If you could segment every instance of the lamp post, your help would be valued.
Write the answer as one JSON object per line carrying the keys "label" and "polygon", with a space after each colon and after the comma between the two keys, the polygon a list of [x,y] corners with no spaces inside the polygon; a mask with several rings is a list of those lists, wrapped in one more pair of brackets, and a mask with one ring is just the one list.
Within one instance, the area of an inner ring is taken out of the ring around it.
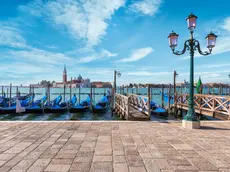
{"label": "lamp post", "polygon": [[121,75],[120,71],[118,71],[114,70],[114,83],[113,96],[113,109],[115,105],[115,101],[116,87],[116,76],[121,77]]}
{"label": "lamp post", "polygon": [[207,44],[208,51],[203,52],[202,50],[201,52],[200,44],[198,40],[194,39],[193,34],[196,27],[196,22],[197,16],[191,13],[186,19],[188,24],[188,28],[190,31],[190,39],[186,40],[184,43],[184,47],[182,51],[176,51],[175,48],[177,46],[177,42],[178,38],[179,35],[174,32],[170,33],[168,37],[169,41],[169,44],[172,50],[173,54],[178,55],[183,55],[186,51],[186,50],[190,51],[190,89],[188,107],[188,111],[182,123],[183,127],[188,128],[199,128],[200,126],[199,120],[196,115],[195,113],[194,106],[194,53],[196,49],[201,55],[207,55],[211,54],[212,50],[215,46],[216,39],[217,37],[214,33],[210,32],[206,37],[208,46]]}
{"label": "lamp post", "polygon": [[178,73],[174,70],[173,76],[174,90],[174,99],[175,101],[176,89],[176,78],[178,75]]}

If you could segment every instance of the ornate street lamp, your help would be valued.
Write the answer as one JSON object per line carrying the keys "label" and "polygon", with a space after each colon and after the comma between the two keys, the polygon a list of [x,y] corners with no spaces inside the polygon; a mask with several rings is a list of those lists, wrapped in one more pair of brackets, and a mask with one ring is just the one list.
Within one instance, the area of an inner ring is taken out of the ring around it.
{"label": "ornate street lamp", "polygon": [[116,71],[118,77],[121,77],[121,75],[120,71]]}
{"label": "ornate street lamp", "polygon": [[[176,51],[175,48],[177,46],[177,42],[179,35],[174,32],[170,33],[168,37],[169,41],[169,46],[171,47],[173,54],[178,55],[183,55],[188,49],[190,52],[190,93],[188,106],[188,111],[185,117],[184,116],[183,125],[184,127],[195,128],[199,128],[199,120],[196,115],[195,113],[194,106],[194,51],[196,50],[202,55],[207,55],[211,54],[212,50],[215,46],[217,36],[214,33],[210,32],[206,37],[207,41],[207,45],[208,51],[203,52],[201,50],[199,41],[193,38],[193,34],[194,30],[196,27],[196,22],[197,16],[191,13],[187,18],[188,28],[190,31],[190,39],[186,40],[184,43],[184,47],[182,51]],[[188,122],[193,122],[191,123]]]}

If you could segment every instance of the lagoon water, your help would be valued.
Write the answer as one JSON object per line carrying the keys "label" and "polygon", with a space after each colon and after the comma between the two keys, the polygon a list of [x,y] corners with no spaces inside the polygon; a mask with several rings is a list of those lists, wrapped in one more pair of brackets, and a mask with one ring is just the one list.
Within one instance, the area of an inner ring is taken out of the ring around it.
{"label": "lagoon water", "polygon": [[[78,113],[71,113],[67,112],[63,113],[55,113],[33,114],[5,114],[0,115],[0,120],[31,120],[35,121],[46,120],[97,120],[119,120],[119,117],[113,116],[111,111],[110,108],[107,112],[99,114],[93,113],[90,111]],[[51,100],[55,99],[60,93],[63,96],[62,101],[71,99],[70,98],[70,89],[66,88],[64,97],[64,89],[62,88],[51,88],[50,91],[51,92],[50,99]],[[111,92],[111,88],[97,88],[93,89],[93,102],[98,102],[105,92],[106,94],[108,90]],[[161,88],[152,88],[152,99],[155,103],[160,104],[162,103]],[[42,98],[45,94],[46,92],[46,88],[34,88],[35,98],[35,100]],[[129,88],[128,93],[137,93],[143,95],[147,95],[148,90],[146,89],[148,88],[138,88],[138,91],[134,88]],[[84,100],[90,92],[90,88],[81,88],[80,91],[81,92],[80,96],[80,100]],[[29,88],[22,87],[22,88],[19,87],[18,89],[21,94],[21,95],[25,95],[29,93]],[[72,95],[76,94],[79,102],[79,88],[72,88]],[[16,87],[12,87],[12,96],[13,98],[16,94]],[[183,93],[187,92],[189,88],[181,90]],[[5,86],[3,91],[7,94],[7,89]],[[167,106],[167,99],[164,100],[164,105]],[[127,90],[128,89],[124,89],[124,93],[127,93]],[[167,90],[165,89],[164,93],[167,94]],[[8,98],[9,96],[9,87],[8,89]],[[117,90],[118,94],[120,91],[118,88]],[[153,117],[152,120],[154,120]]]}

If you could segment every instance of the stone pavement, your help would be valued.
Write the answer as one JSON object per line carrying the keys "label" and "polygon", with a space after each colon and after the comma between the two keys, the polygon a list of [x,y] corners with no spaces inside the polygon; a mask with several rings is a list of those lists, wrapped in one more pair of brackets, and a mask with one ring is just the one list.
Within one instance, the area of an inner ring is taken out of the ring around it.
{"label": "stone pavement", "polygon": [[92,122],[0,122],[0,172],[26,172],[38,172],[42,171],[49,172],[121,172],[177,172],[182,171],[187,172],[191,171],[214,172],[219,171],[226,172],[230,172],[230,122],[210,122],[202,122],[203,129],[193,130],[186,130],[181,127],[181,123],[140,122],[122,122],[114,121],[101,122],[96,121]]}

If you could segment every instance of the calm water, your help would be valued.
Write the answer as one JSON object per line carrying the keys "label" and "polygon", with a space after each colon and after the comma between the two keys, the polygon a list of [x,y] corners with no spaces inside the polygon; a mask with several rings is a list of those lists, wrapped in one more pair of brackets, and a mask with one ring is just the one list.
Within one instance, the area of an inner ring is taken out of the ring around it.
{"label": "calm water", "polygon": [[14,120],[27,121],[31,121],[56,120],[54,121],[63,120],[61,121],[66,120],[120,120],[120,118],[116,116],[112,115],[110,108],[107,112],[98,114],[96,113],[91,113],[90,111],[78,113],[67,113],[69,112],[63,113],[55,113],[33,114],[4,114],[0,115],[0,120],[4,121],[5,120],[9,120],[16,121]]}

